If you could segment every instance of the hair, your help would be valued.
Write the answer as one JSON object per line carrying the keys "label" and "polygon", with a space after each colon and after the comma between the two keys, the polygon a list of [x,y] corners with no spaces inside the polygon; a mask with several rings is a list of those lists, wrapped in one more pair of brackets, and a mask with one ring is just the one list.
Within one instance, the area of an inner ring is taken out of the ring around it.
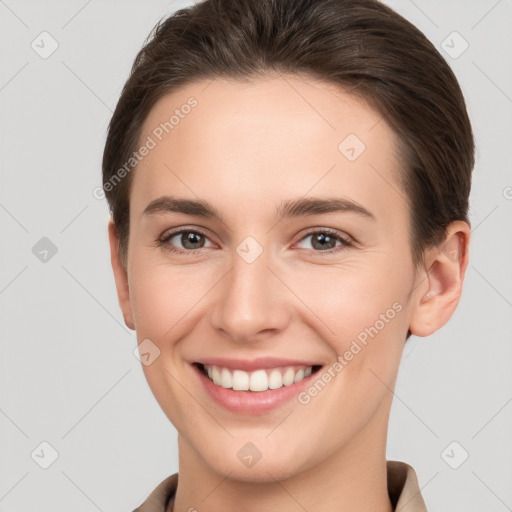
{"label": "hair", "polygon": [[473,134],[462,91],[449,65],[421,31],[390,8],[376,0],[206,0],[178,11],[158,22],[137,55],[110,122],[103,157],[103,187],[118,235],[121,261],[126,265],[129,230],[129,198],[132,173],[126,171],[126,165],[138,145],[143,123],[159,98],[192,82],[220,77],[242,81],[246,81],[276,74],[301,74],[335,85],[364,100],[382,116],[397,136],[401,165],[399,180],[407,198],[410,215],[410,250],[415,267],[424,262],[425,248],[441,245],[446,236],[446,229],[452,221],[462,220],[468,223],[468,204],[474,160]]}

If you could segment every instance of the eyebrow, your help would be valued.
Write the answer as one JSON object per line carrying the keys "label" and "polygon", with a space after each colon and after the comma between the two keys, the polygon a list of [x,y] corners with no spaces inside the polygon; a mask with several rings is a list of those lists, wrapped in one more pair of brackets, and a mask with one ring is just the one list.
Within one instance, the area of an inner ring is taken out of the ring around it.
{"label": "eyebrow", "polygon": [[375,215],[358,203],[348,199],[342,198],[320,198],[310,197],[308,198],[302,198],[294,200],[283,201],[276,211],[276,215],[279,220],[285,218],[324,214],[329,213],[348,212],[355,213],[375,221],[376,219]]}
{"label": "eyebrow", "polygon": [[[292,218],[330,213],[338,213],[348,212],[355,213],[372,220],[376,220],[375,215],[361,205],[351,200],[343,198],[318,198],[310,197],[284,201],[276,208],[276,217],[279,221],[285,218]],[[162,196],[150,202],[143,211],[143,215],[150,215],[160,213],[178,213],[209,218],[224,222],[223,217],[219,210],[205,200],[196,200],[180,198],[168,196]]]}

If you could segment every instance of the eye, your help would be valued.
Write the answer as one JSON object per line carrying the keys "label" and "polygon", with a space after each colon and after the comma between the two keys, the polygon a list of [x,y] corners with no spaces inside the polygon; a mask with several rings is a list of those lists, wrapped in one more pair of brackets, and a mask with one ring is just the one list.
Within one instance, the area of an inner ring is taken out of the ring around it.
{"label": "eye", "polygon": [[[345,248],[354,246],[352,240],[331,229],[324,228],[322,229],[318,229],[314,231],[310,231],[307,235],[302,238],[301,241],[311,238],[310,244],[313,248],[315,252],[321,252],[329,254],[342,250]],[[341,243],[336,247],[337,242]]]}
{"label": "eye", "polygon": [[[205,243],[210,242],[210,247],[216,245],[211,243],[205,233],[196,229],[182,229],[166,233],[156,241],[158,245],[171,252],[179,254],[189,254],[193,252],[197,252],[201,249],[206,248]],[[331,254],[352,246],[354,245],[351,239],[338,233],[337,231],[326,228],[312,230],[301,239],[302,244],[306,239],[311,238],[310,244],[313,248],[313,252]]]}
{"label": "eye", "polygon": [[[198,230],[186,229],[180,229],[180,230],[164,234],[158,241],[158,245],[162,246],[168,251],[180,254],[186,254],[192,252],[197,252],[197,250],[205,247],[205,241],[209,241],[206,235],[202,232]],[[176,246],[182,244],[182,248]]]}

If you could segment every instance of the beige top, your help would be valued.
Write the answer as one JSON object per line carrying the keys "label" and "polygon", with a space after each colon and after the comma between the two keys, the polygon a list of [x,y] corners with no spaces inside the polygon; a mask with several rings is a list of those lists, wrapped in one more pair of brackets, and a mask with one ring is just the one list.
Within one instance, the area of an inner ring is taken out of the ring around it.
{"label": "beige top", "polygon": [[[407,512],[427,512],[426,507],[419,488],[416,474],[413,468],[405,462],[389,460],[387,462],[387,479],[388,493],[393,506],[393,511],[407,510]],[[165,512],[169,504],[174,498],[178,480],[178,473],[175,473],[164,480],[155,488],[144,502],[132,512]]]}

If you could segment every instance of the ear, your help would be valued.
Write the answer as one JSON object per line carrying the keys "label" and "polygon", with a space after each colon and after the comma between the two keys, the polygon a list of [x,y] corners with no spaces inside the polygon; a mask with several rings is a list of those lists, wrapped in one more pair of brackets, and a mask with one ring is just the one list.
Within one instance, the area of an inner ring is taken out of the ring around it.
{"label": "ear", "polygon": [[116,286],[119,304],[122,311],[125,323],[130,329],[135,330],[131,305],[127,271],[122,263],[119,251],[119,239],[116,227],[112,220],[110,220],[108,225],[109,245],[110,243],[111,260]]}
{"label": "ear", "polygon": [[453,314],[458,304],[462,292],[463,282],[469,259],[469,247],[471,232],[469,225],[462,221],[454,221],[448,228],[444,243],[440,246],[428,249],[425,259],[426,265],[417,275],[416,287],[409,328],[412,334],[421,337],[430,335],[446,324]]}

